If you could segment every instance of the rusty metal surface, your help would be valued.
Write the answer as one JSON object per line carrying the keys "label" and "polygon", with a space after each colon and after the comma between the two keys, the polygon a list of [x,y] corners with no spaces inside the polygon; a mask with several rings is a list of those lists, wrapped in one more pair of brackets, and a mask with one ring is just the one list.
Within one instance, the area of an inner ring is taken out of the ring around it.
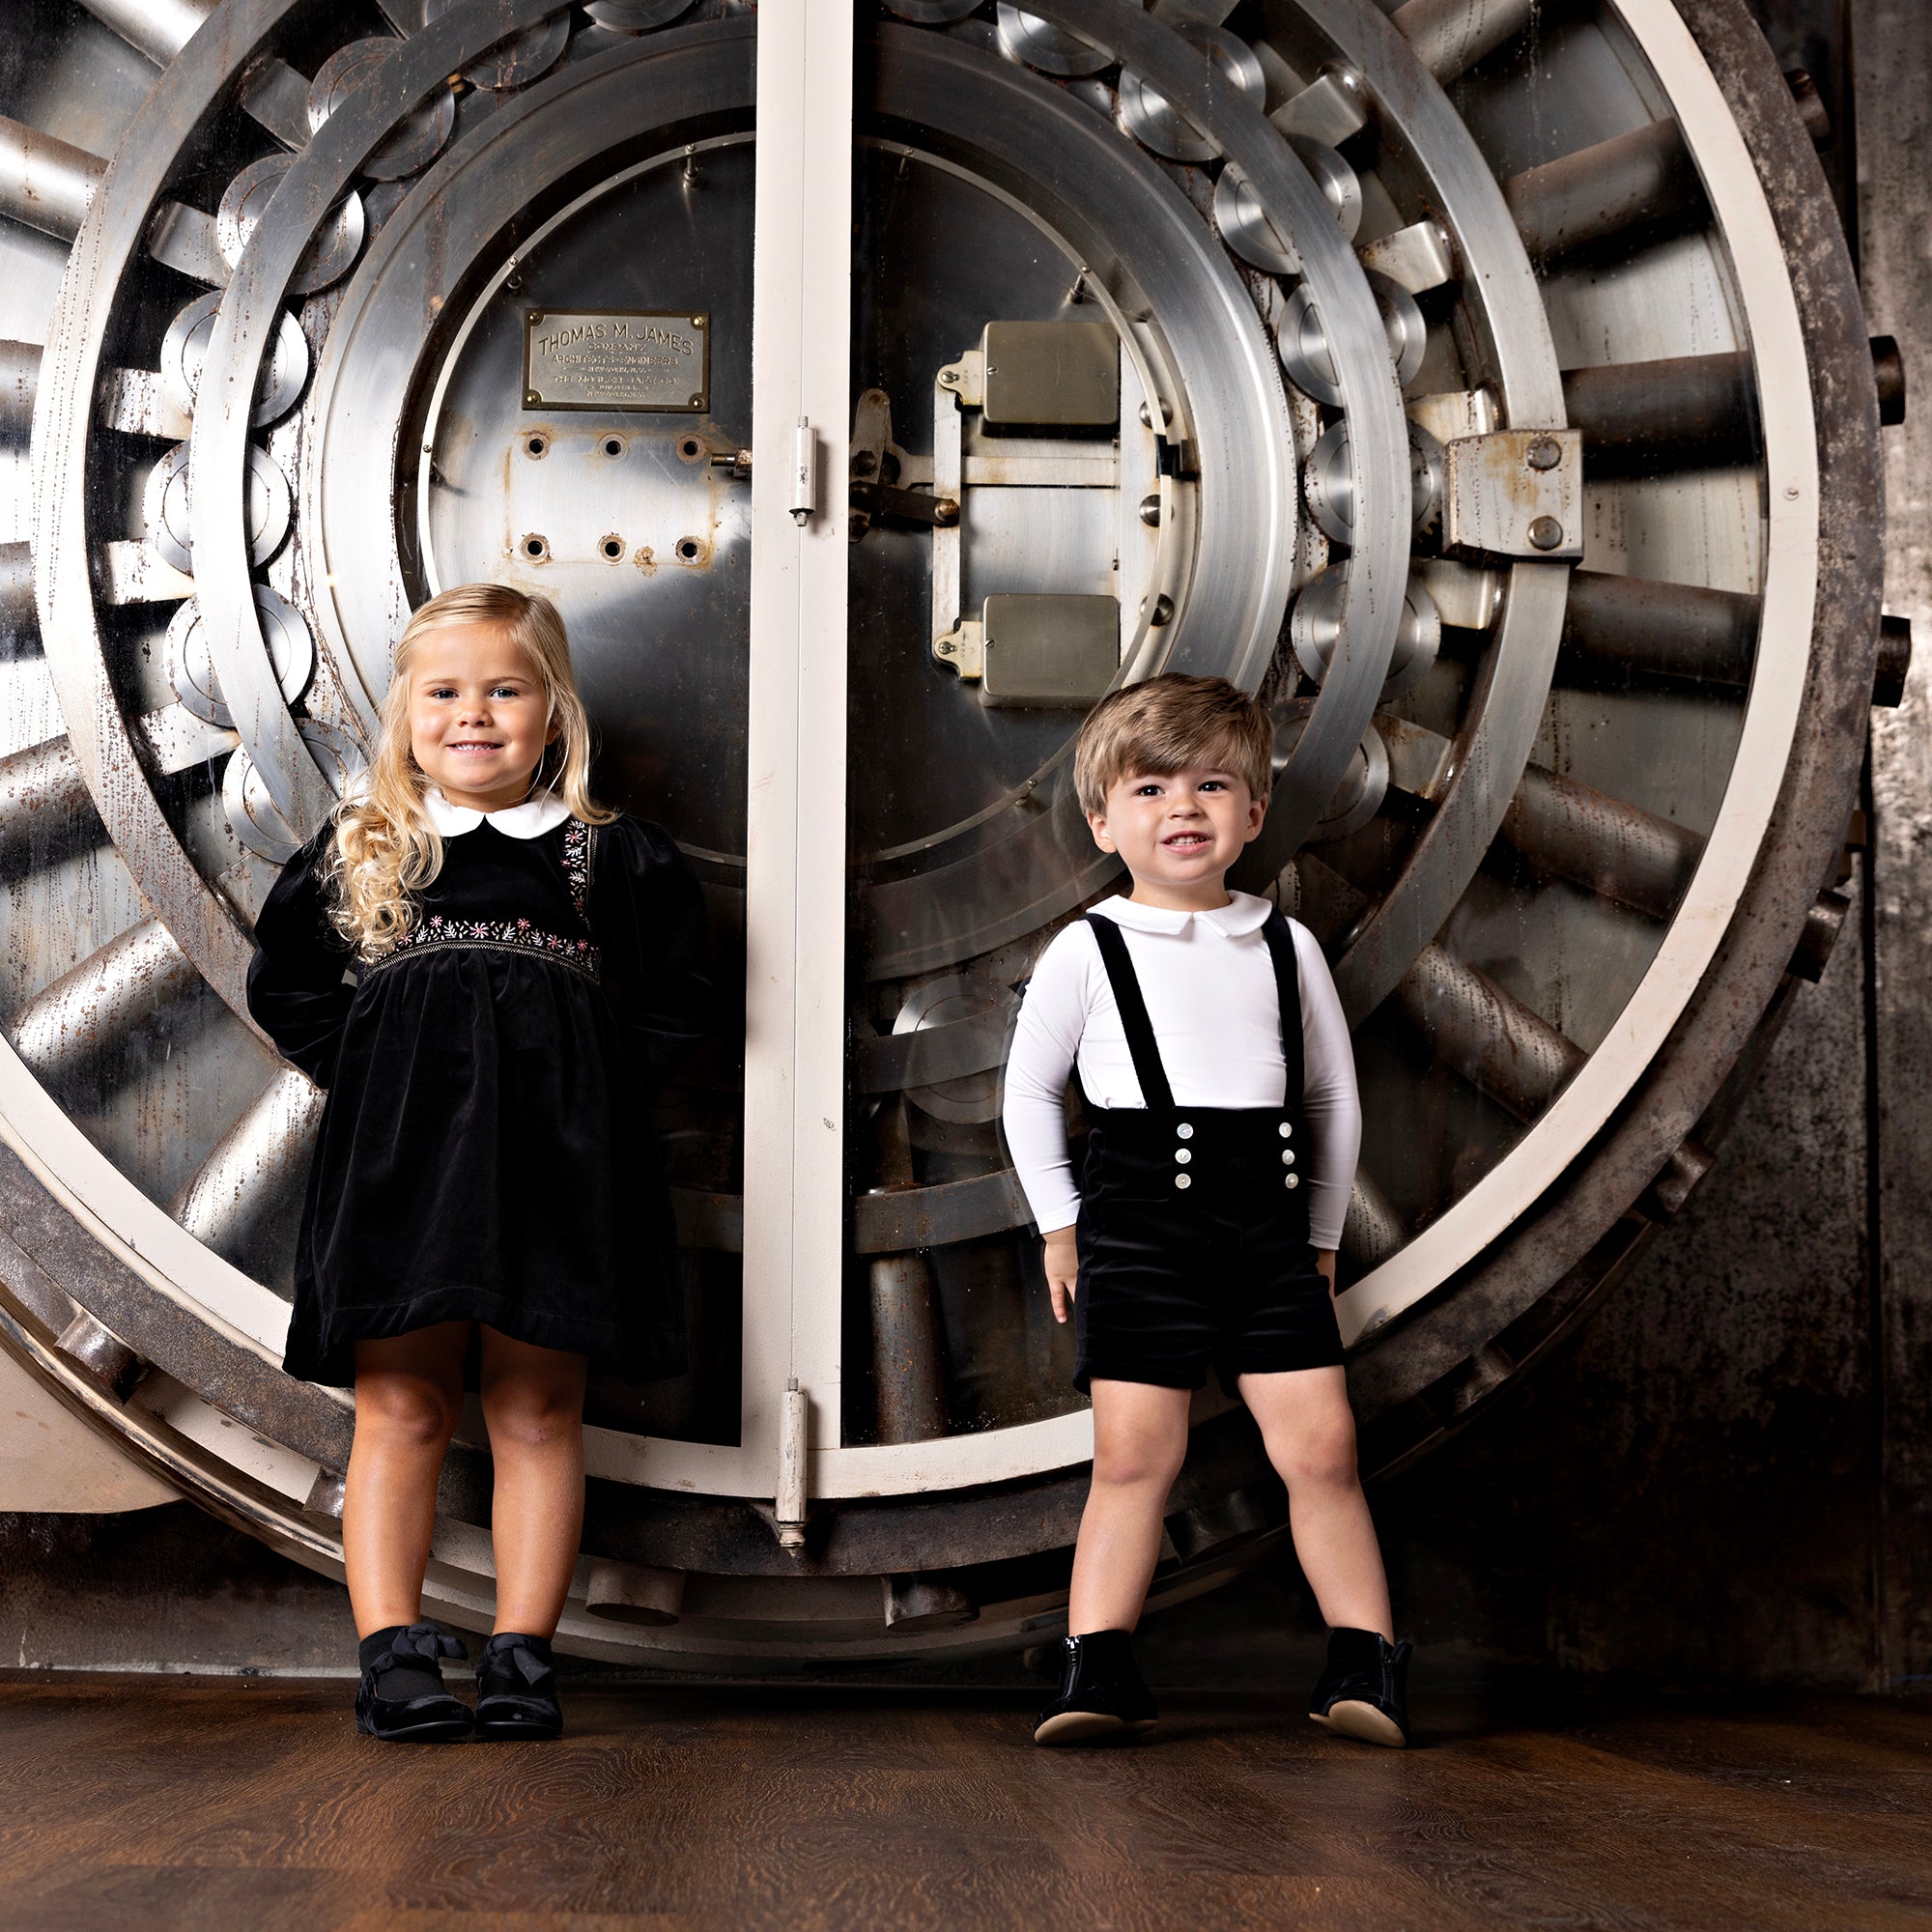
{"label": "rusty metal surface", "polygon": [[0,875],[10,875],[46,865],[59,858],[93,845],[104,837],[95,816],[79,769],[64,737],[27,748],[0,761]]}
{"label": "rusty metal surface", "polygon": [[64,241],[71,242],[78,232],[95,194],[107,170],[107,162],[94,154],[0,115],[0,213]]}
{"label": "rusty metal surface", "polygon": [[1750,460],[1757,448],[1755,381],[1748,352],[1732,353],[1571,370],[1564,375],[1565,399],[1572,422],[1582,433],[1588,469],[1592,475],[1651,474],[1674,468],[1700,468]]}
{"label": "rusty metal surface", "polygon": [[[1902,706],[1874,718],[1871,759],[1873,996],[1870,1016],[1877,1137],[1872,1208],[1878,1249],[1872,1333],[1884,1406],[1878,1433],[1878,1662],[1884,1680],[1894,1683],[1932,1671],[1932,1541],[1924,1533],[1932,1511],[1932,1217],[1926,1209],[1926,1176],[1932,1173],[1932,1118],[1923,1074],[1932,1062],[1932,983],[1925,967],[1932,926],[1932,668],[1922,647],[1906,682]],[[1903,426],[1885,438],[1889,524],[1887,605],[1916,625],[1922,644],[1932,621],[1932,417],[1924,400],[1932,357],[1932,278],[1924,249],[1926,170],[1932,148],[1932,15],[1915,0],[1854,0],[1850,13],[1858,69],[1857,173],[1865,295],[1873,327],[1896,336],[1919,394]]]}
{"label": "rusty metal surface", "polygon": [[1606,678],[1626,681],[1634,674],[1680,679],[1695,685],[1741,690],[1747,686],[1761,613],[1759,599],[1747,594],[1578,569],[1572,575],[1557,673],[1559,681],[1585,683]]}
{"label": "rusty metal surface", "polygon": [[924,1255],[913,1253],[878,1257],[868,1266],[876,1435],[879,1441],[903,1442],[931,1439],[947,1433],[943,1346],[930,1265]]}
{"label": "rusty metal surface", "polygon": [[1818,640],[1808,670],[1797,737],[1776,810],[1779,835],[1760,860],[1726,939],[1665,1046],[1585,1168],[1574,1171],[1438,1300],[1430,1322],[1396,1321],[1368,1338],[1351,1366],[1351,1391],[1364,1417],[1387,1416],[1471,1359],[1605,1240],[1675,1147],[1693,1135],[1783,977],[1813,899],[1836,854],[1858,778],[1875,655],[1884,565],[1885,496],[1878,459],[1877,400],[1858,286],[1815,155],[1763,41],[1741,0],[1682,0],[1682,10],[1704,50],[1758,167],[1790,268],[1812,374],[1822,504]]}
{"label": "rusty metal surface", "polygon": [[1572,1041],[1481,973],[1432,943],[1398,985],[1395,998],[1439,1057],[1478,1090],[1496,1099],[1520,1121],[1534,1121],[1580,1066],[1586,1057]]}
{"label": "rusty metal surface", "polygon": [[1675,121],[1664,120],[1529,169],[1504,183],[1502,192],[1531,258],[1543,265],[1632,233],[1685,225],[1704,211],[1703,189]]}
{"label": "rusty metal surface", "polygon": [[1701,837],[1671,821],[1533,764],[1526,767],[1501,829],[1503,837],[1540,871],[1586,886],[1602,895],[1660,920],[1669,918],[1682,895],[1704,845]]}

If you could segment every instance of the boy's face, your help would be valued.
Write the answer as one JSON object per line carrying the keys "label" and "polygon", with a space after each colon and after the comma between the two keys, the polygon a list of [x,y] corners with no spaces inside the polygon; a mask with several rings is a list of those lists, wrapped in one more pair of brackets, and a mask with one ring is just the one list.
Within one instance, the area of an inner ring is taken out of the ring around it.
{"label": "boy's face", "polygon": [[1107,793],[1104,810],[1088,817],[1094,838],[1102,850],[1120,854],[1136,880],[1136,896],[1186,905],[1225,903],[1224,876],[1244,846],[1258,835],[1264,817],[1265,802],[1255,799],[1246,782],[1225,766],[1201,763],[1171,774],[1128,774],[1116,781]]}

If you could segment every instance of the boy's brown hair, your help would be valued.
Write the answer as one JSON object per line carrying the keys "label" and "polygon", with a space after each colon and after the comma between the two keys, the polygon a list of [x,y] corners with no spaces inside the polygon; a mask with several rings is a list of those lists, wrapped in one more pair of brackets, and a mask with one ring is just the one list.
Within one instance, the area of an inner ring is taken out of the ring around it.
{"label": "boy's brown hair", "polygon": [[1256,800],[1265,802],[1271,790],[1273,724],[1262,702],[1222,677],[1168,673],[1112,692],[1088,715],[1076,741],[1074,774],[1081,810],[1090,815],[1104,813],[1109,790],[1122,777],[1142,775],[1165,777],[1195,765],[1219,765],[1245,781]]}

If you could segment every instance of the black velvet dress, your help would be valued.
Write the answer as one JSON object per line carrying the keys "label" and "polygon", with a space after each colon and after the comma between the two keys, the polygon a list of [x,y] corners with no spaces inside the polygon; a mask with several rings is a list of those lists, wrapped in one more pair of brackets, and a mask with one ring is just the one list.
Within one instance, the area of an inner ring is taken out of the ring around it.
{"label": "black velvet dress", "polygon": [[361,965],[329,924],[317,867],[332,827],[289,862],[261,913],[248,982],[249,1009],[285,1055],[327,1091],[300,1227],[285,1370],[304,1379],[343,1387],[354,1381],[354,1344],[453,1320],[476,1321],[523,1342],[585,1354],[631,1380],[676,1375],[685,1363],[673,1222],[648,1110],[659,1084],[704,1030],[711,995],[701,888],[670,838],[658,827],[628,817],[598,827],[572,819],[526,839],[483,823],[444,839],[444,860],[407,942],[378,963]]}

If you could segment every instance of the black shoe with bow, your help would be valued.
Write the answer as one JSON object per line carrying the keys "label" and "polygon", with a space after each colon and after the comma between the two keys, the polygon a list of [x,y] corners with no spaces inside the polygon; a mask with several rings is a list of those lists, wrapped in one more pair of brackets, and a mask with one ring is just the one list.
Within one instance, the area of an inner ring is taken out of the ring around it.
{"label": "black shoe with bow", "polygon": [[550,1740],[561,1735],[562,1721],[548,1638],[506,1631],[490,1636],[477,1666],[478,1695],[475,1713],[476,1735],[483,1740]]}
{"label": "black shoe with bow", "polygon": [[1037,1745],[1062,1746],[1101,1742],[1141,1734],[1151,1729],[1158,1719],[1155,1702],[1143,1680],[1133,1655],[1130,1632],[1105,1631],[1063,1638],[1063,1678],[1060,1694],[1042,1709],[1033,1737]]}
{"label": "black shoe with bow", "polygon": [[361,1678],[355,1703],[357,1730],[380,1740],[429,1743],[457,1742],[470,1737],[472,1725],[470,1710],[444,1689],[440,1671],[440,1659],[465,1657],[464,1645],[427,1620],[405,1627],[390,1627],[360,1640]]}
{"label": "black shoe with bow", "polygon": [[1411,1652],[1409,1643],[1391,1644],[1378,1633],[1339,1627],[1329,1633],[1327,1664],[1311,1693],[1309,1715],[1314,1721],[1343,1735],[1390,1747],[1404,1747],[1409,1741],[1405,1684]]}

